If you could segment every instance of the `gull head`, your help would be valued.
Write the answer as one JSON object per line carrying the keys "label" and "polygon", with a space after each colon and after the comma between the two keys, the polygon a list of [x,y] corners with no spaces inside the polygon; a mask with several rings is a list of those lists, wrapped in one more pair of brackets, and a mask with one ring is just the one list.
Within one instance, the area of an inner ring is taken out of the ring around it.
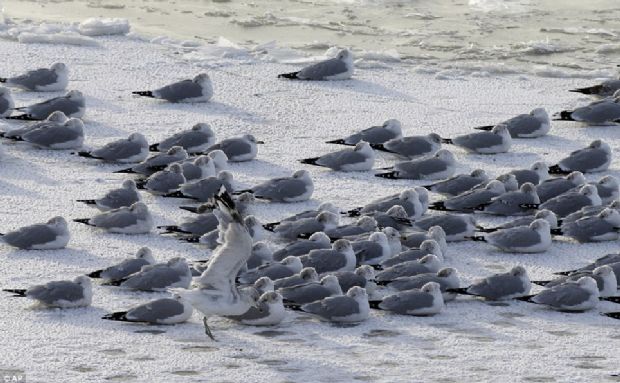
{"label": "gull head", "polygon": [[152,253],[151,249],[147,247],[142,247],[137,251],[136,256],[137,259],[143,259],[149,263],[150,264],[155,264],[155,260]]}
{"label": "gull head", "polygon": [[312,267],[305,267],[307,268],[303,268],[300,272],[300,276],[304,281],[309,282],[315,282],[319,280],[319,278],[318,274],[314,268]]}
{"label": "gull head", "polygon": [[314,232],[309,238],[309,240],[315,242],[323,244],[327,244],[326,245],[331,243],[331,239],[323,232]]}

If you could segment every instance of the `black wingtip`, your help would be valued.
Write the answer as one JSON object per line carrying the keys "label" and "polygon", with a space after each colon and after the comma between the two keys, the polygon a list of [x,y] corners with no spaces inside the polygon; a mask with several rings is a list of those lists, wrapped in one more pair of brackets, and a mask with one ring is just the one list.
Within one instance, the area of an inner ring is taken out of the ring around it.
{"label": "black wingtip", "polygon": [[620,319],[620,312],[608,312],[606,313],[601,313],[601,315],[609,317],[615,319]]}
{"label": "black wingtip", "polygon": [[185,234],[193,234],[190,232],[182,230],[179,226],[173,225],[168,225],[166,226],[157,226],[158,229],[164,230],[164,234],[178,233]]}
{"label": "black wingtip", "polygon": [[523,209],[538,209],[540,205],[541,204],[536,204],[533,203],[529,204],[519,204],[519,207]]}
{"label": "black wingtip", "polygon": [[85,203],[83,204],[90,205],[95,205],[96,203],[96,201],[92,199],[90,200],[76,200],[76,202]]}
{"label": "black wingtip", "polygon": [[192,206],[180,206],[179,209],[180,209],[194,213],[198,213],[198,207]]}
{"label": "black wingtip", "polygon": [[465,239],[477,242],[487,242],[485,237],[483,236],[466,236]]}
{"label": "black wingtip", "polygon": [[602,86],[600,85],[595,85],[597,86],[593,86],[584,88],[578,88],[569,90],[569,92],[573,92],[578,93],[590,95],[591,94],[596,94],[601,90]]}
{"label": "black wingtip", "polygon": [[[141,190],[145,190],[146,188],[147,180],[141,179],[143,180],[138,180],[135,182],[136,186],[136,189]],[[164,197],[167,197],[169,195],[164,195]]]}
{"label": "black wingtip", "polygon": [[432,210],[443,211],[448,211],[448,209],[446,207],[444,202],[442,201],[438,201],[428,206],[428,209]]}
{"label": "black wingtip", "polygon": [[468,291],[468,287],[464,287],[460,288],[450,288],[446,289],[446,292],[455,294],[468,295],[475,295],[469,292]]}
{"label": "black wingtip", "polygon": [[564,175],[570,174],[570,171],[564,170],[558,165],[560,164],[556,164],[554,165],[549,167],[549,171],[548,169],[549,174],[553,174]]}
{"label": "black wingtip", "polygon": [[563,231],[560,229],[551,229],[550,232],[551,236],[552,235],[562,236],[563,235]]}
{"label": "black wingtip", "polygon": [[609,297],[601,297],[600,300],[620,304],[620,296],[611,296]]}
{"label": "black wingtip", "polygon": [[285,308],[290,309],[294,311],[303,311],[300,304],[288,301],[289,302],[287,302],[283,304]]}
{"label": "black wingtip", "polygon": [[183,192],[179,191],[177,191],[163,195],[163,197],[168,198],[187,198],[191,199],[192,197],[184,195]]}
{"label": "black wingtip", "polygon": [[525,295],[527,296],[518,297],[514,298],[515,300],[532,303],[537,303],[533,301],[532,302],[532,298],[536,295]]}
{"label": "black wingtip", "polygon": [[2,291],[14,294],[13,296],[18,297],[25,297],[26,295],[26,289],[3,289]]}
{"label": "black wingtip", "polygon": [[384,144],[370,144],[371,148],[372,148],[379,151],[388,152],[392,152],[386,148],[385,148]]}
{"label": "black wingtip", "polygon": [[577,271],[578,270],[571,270],[567,271],[563,271],[555,272],[552,274],[558,275],[567,276]]}
{"label": "black wingtip", "polygon": [[293,79],[299,79],[298,76],[299,71],[295,72],[293,72],[280,74],[277,76],[278,78]]}
{"label": "black wingtip", "polygon": [[127,169],[123,169],[116,171],[112,172],[114,173],[117,174],[135,174],[136,172],[131,168],[125,168]]}
{"label": "black wingtip", "polygon": [[344,139],[337,139],[333,140],[327,141],[324,143],[330,144],[347,145]]}
{"label": "black wingtip", "polygon": [[94,156],[89,152],[84,151],[80,151],[76,153],[79,157],[90,158],[98,158]]}
{"label": "black wingtip", "polygon": [[280,225],[280,222],[273,222],[269,223],[263,224],[263,228],[271,232],[273,232],[278,225]]}
{"label": "black wingtip", "polygon": [[542,281],[532,281],[530,282],[540,286],[544,286],[543,287],[547,285],[550,281],[544,281],[540,280]]}
{"label": "black wingtip", "polygon": [[0,78],[0,83],[6,83],[7,82],[7,78]]}
{"label": "black wingtip", "polygon": [[361,215],[361,213],[362,207],[358,207],[341,213],[342,215],[346,215],[350,217],[357,217]]}
{"label": "black wingtip", "polygon": [[441,143],[446,144],[453,144],[453,140],[449,138],[441,138]]}
{"label": "black wingtip", "polygon": [[90,223],[90,219],[88,218],[84,218],[82,219],[73,219],[73,222],[80,223],[90,226],[94,226]]}
{"label": "black wingtip", "polygon": [[[376,271],[383,271],[384,269],[385,268],[381,265],[377,264],[373,265],[369,265]],[[379,282],[376,283],[379,284]]]}
{"label": "black wingtip", "polygon": [[149,145],[149,151],[156,152],[160,151],[159,150],[159,145],[161,144],[157,143],[156,143]]}
{"label": "black wingtip", "polygon": [[116,312],[104,315],[104,316],[101,318],[106,320],[121,321],[129,321],[126,316],[127,312],[125,311],[121,312]]}
{"label": "black wingtip", "polygon": [[96,279],[101,278],[101,273],[104,271],[102,270],[97,270],[92,272],[86,275],[88,276],[88,277]]}
{"label": "black wingtip", "polygon": [[189,243],[199,243],[200,241],[200,237],[196,236],[186,236],[184,237],[178,237],[178,240],[183,241]]}
{"label": "black wingtip", "polygon": [[566,111],[561,111],[558,115],[559,118],[552,119],[555,121],[575,121],[572,116],[573,111],[565,110]]}
{"label": "black wingtip", "polygon": [[368,302],[371,309],[381,310],[382,309],[378,306],[382,303],[382,300],[369,300]]}
{"label": "black wingtip", "polygon": [[317,166],[321,166],[316,163],[320,157],[315,157],[311,158],[303,159],[299,160],[300,163],[305,164],[313,165]]}
{"label": "black wingtip", "polygon": [[5,117],[5,119],[15,120],[30,121],[36,121],[41,120],[28,114],[21,114],[23,115],[9,116]]}
{"label": "black wingtip", "polygon": [[490,131],[492,130],[494,126],[492,125],[488,125],[486,126],[478,126],[473,128],[476,130],[486,131]]}
{"label": "black wingtip", "polygon": [[484,233],[490,233],[494,232],[498,230],[498,228],[487,228],[479,226],[477,226],[476,229],[476,231]]}
{"label": "black wingtip", "polygon": [[381,173],[375,174],[375,177],[383,178],[388,179],[399,179],[399,173],[396,171],[390,171],[392,172]]}
{"label": "black wingtip", "polygon": [[152,92],[153,91],[133,91],[132,94],[140,96],[153,98],[155,97]]}

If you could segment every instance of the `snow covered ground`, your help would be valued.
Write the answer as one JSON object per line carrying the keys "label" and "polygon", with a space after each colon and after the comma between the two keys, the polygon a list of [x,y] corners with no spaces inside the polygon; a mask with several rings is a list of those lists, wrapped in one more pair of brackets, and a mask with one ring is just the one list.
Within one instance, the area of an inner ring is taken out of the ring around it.
{"label": "snow covered ground", "polygon": [[[148,327],[100,320],[101,315],[148,300],[160,294],[133,293],[95,285],[93,307],[73,310],[31,310],[29,300],[0,297],[0,376],[25,374],[29,382],[83,382],[87,381],[184,382],[419,382],[512,381],[539,382],[619,381],[620,322],[599,315],[597,311],[580,314],[557,313],[522,302],[493,304],[462,297],[448,305],[444,313],[427,319],[374,312],[369,320],[354,327],[334,326],[291,312],[283,324],[272,328],[247,327],[222,319],[212,319],[212,329],[219,342],[211,342],[204,334],[198,314],[184,325]],[[311,202],[296,204],[257,204],[252,210],[265,222],[317,205],[321,201],[332,201],[343,208],[351,208],[415,184],[410,181],[389,181],[374,177],[372,173],[336,173],[300,164],[296,160],[338,149],[323,142],[392,118],[401,119],[405,135],[437,132],[447,137],[470,131],[472,126],[489,124],[542,105],[552,113],[588,101],[565,90],[594,81],[513,76],[466,77],[418,73],[400,66],[360,69],[351,81],[320,83],[277,81],[276,74],[297,67],[248,58],[209,58],[194,54],[192,61],[184,57],[188,49],[177,45],[155,44],[132,37],[94,37],[99,46],[74,46],[62,44],[23,44],[1,39],[2,76],[63,61],[71,68],[70,89],[82,90],[87,98],[86,143],[92,148],[139,131],[152,143],[198,122],[208,121],[221,138],[250,132],[267,144],[260,146],[258,160],[231,166],[238,185],[245,186],[303,168],[312,172],[316,191]],[[97,196],[121,183],[124,175],[111,173],[122,166],[100,164],[62,152],[41,151],[24,144],[2,143],[9,156],[0,163],[0,232],[62,215],[68,219],[92,216],[97,211],[73,201]],[[72,239],[66,251],[18,251],[1,245],[0,287],[20,287],[51,280],[69,278],[106,266],[135,252],[141,246],[150,246],[159,261],[178,256],[203,260],[207,254],[196,246],[154,234],[133,236],[107,234],[71,222]],[[575,268],[618,248],[616,242],[584,245],[558,240],[547,253],[532,255],[505,254],[479,243],[451,243],[445,264],[457,268],[465,286],[475,278],[523,265],[534,279],[549,278],[553,271]],[[618,127],[580,128],[571,123],[555,123],[549,136],[534,140],[517,140],[510,153],[493,156],[470,155],[456,149],[460,172],[482,167],[493,175],[540,160],[554,163],[572,150],[586,146],[590,141],[601,137],[611,144],[615,157],[609,173],[620,177],[619,132]],[[215,97],[209,104],[175,105],[131,96],[130,91],[151,88],[194,75],[206,70],[214,81]],[[178,222],[184,214],[177,207],[182,201],[143,195],[159,225]],[[26,105],[51,95],[15,92],[16,105]],[[381,154],[376,168],[394,163],[394,157]],[[619,305],[600,303],[600,311],[620,311]],[[2,131],[10,124],[0,121]]]}

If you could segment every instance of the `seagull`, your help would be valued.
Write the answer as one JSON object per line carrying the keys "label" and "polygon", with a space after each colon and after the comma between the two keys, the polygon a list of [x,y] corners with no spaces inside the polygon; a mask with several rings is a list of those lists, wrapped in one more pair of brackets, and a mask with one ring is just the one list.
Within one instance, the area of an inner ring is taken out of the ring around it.
{"label": "seagull", "polygon": [[[587,183],[595,186],[603,204],[609,204],[615,201],[617,201],[620,195],[620,184],[617,178],[611,175],[606,175],[597,182],[593,182]],[[579,189],[579,186],[572,189],[574,191]]]}
{"label": "seagull", "polygon": [[356,263],[362,265],[375,265],[380,263],[385,259],[389,258],[392,254],[392,251],[387,236],[382,232],[375,232],[369,235],[368,240],[355,241],[351,243],[352,248],[357,259]]}
{"label": "seagull", "polygon": [[270,291],[272,292],[267,292],[260,296],[256,303],[256,306],[251,306],[245,313],[238,315],[227,315],[226,318],[237,321],[245,325],[258,326],[271,326],[276,325],[282,322],[286,316],[286,312],[283,303],[282,297],[278,292]]}
{"label": "seagull", "polygon": [[413,289],[419,289],[427,283],[432,282],[439,284],[444,301],[450,301],[456,298],[456,294],[446,291],[449,289],[459,288],[460,282],[456,269],[448,267],[440,270],[436,273],[426,273],[413,276],[396,278],[396,279],[387,283],[386,287],[391,290],[400,291],[405,291]]}
{"label": "seagull", "polygon": [[431,133],[424,136],[410,136],[393,138],[383,143],[370,143],[373,149],[394,154],[411,159],[412,160],[435,155],[441,148],[441,137],[435,133]]}
{"label": "seagull", "polygon": [[323,231],[332,239],[337,239],[345,237],[363,234],[373,232],[377,229],[377,223],[373,217],[367,216],[363,216],[356,221],[356,222],[349,224],[338,226],[334,228],[326,229]]}
{"label": "seagull", "polygon": [[220,171],[217,176],[199,180],[188,183],[181,184],[179,190],[164,195],[164,197],[173,198],[187,198],[196,200],[202,202],[206,202],[212,199],[219,191],[223,187],[230,192],[233,190],[232,184],[233,180],[233,174],[227,171]]}
{"label": "seagull", "polygon": [[173,163],[163,170],[158,171],[149,176],[148,178],[137,185],[138,189],[143,189],[154,195],[166,195],[176,191],[187,182],[183,174],[183,169],[181,165],[177,163]]}
{"label": "seagull", "polygon": [[285,239],[294,240],[302,236],[311,235],[317,232],[323,232],[337,227],[339,220],[339,216],[331,212],[325,211],[313,218],[306,218],[291,222],[285,222],[277,226],[273,231],[278,237]]}
{"label": "seagull", "polygon": [[471,153],[486,154],[491,154],[504,153],[508,151],[512,144],[512,139],[509,131],[507,125],[501,124],[492,128],[492,130],[458,136],[452,139],[442,139],[442,143],[454,145],[462,148]]}
{"label": "seagull", "polygon": [[498,197],[506,192],[504,185],[499,181],[493,180],[484,188],[471,190],[445,200],[436,202],[430,205],[428,209],[443,211],[470,212],[482,205],[490,203],[494,198]]}
{"label": "seagull", "polygon": [[348,290],[346,295],[325,298],[319,301],[303,305],[299,308],[305,312],[312,314],[322,320],[331,322],[350,323],[356,323],[364,321],[368,319],[370,310],[367,293],[365,289],[358,286],[355,286]]}
{"label": "seagull", "polygon": [[240,275],[238,279],[240,283],[248,284],[253,283],[261,277],[268,277],[272,280],[275,280],[293,275],[300,272],[304,266],[298,257],[289,256],[279,262],[275,261],[245,272]]}
{"label": "seagull", "polygon": [[599,84],[590,87],[580,88],[569,90],[570,92],[574,92],[601,97],[609,97],[613,95],[617,90],[620,90],[620,80],[610,79],[612,80],[606,80]]}
{"label": "seagull", "polygon": [[318,274],[341,271],[354,271],[356,264],[356,257],[350,242],[345,239],[339,239],[333,243],[332,249],[318,249],[310,251],[307,255],[300,256],[298,259],[300,260],[303,267],[313,267]]}
{"label": "seagull", "polygon": [[265,229],[272,230],[279,225],[284,222],[292,222],[297,221],[301,219],[312,218],[316,217],[320,213],[327,211],[331,212],[335,214],[340,214],[340,209],[330,202],[324,202],[319,205],[317,209],[305,210],[301,212],[287,217],[279,221],[276,221],[265,224]]}
{"label": "seagull", "polygon": [[193,160],[186,160],[181,163],[183,170],[183,174],[187,181],[195,181],[217,175],[214,160],[208,156],[204,155],[200,155]]}
{"label": "seagull", "polygon": [[563,311],[585,311],[590,310],[596,307],[598,303],[600,295],[596,281],[588,276],[579,278],[576,282],[568,282],[558,285],[534,295],[520,298],[520,300],[547,306],[554,310]]}
{"label": "seagull", "polygon": [[[249,193],[244,193],[240,195],[232,197],[234,202],[237,210],[243,215],[249,212],[250,204],[254,203],[255,199],[253,195]],[[207,202],[197,206],[180,206],[179,208],[183,210],[191,212],[197,214],[201,214],[206,212],[210,212],[218,208],[213,202]]]}
{"label": "seagull", "polygon": [[422,258],[426,255],[431,254],[435,255],[439,260],[443,262],[444,258],[443,253],[439,244],[434,240],[431,239],[423,241],[419,248],[411,248],[403,251],[399,253],[392,257],[385,260],[380,263],[383,268],[391,267],[397,264],[405,262],[418,260]]}
{"label": "seagull", "polygon": [[597,215],[589,217],[585,217],[572,222],[565,223],[553,234],[566,236],[574,239],[581,243],[589,242],[612,241],[619,239],[620,235],[620,213],[616,210],[607,208]]}
{"label": "seagull", "polygon": [[595,216],[599,214],[604,210],[608,208],[620,211],[620,201],[616,200],[611,203],[606,205],[594,206],[588,206],[584,207],[577,211],[566,216],[561,222],[565,224],[576,221],[582,218],[590,217]]}
{"label": "seagull", "polygon": [[[220,151],[227,157],[227,161],[234,162],[241,162],[250,161],[256,158],[258,151],[257,144],[263,144],[263,141],[257,141],[253,135],[249,134],[242,135],[244,136],[225,139],[209,147],[206,153],[215,156],[212,152]],[[216,161],[216,171],[218,167],[218,162],[227,162],[222,160]],[[218,152],[218,156],[222,155]]]}
{"label": "seagull", "polygon": [[116,312],[103,316],[102,319],[117,321],[145,323],[163,325],[171,325],[186,322],[192,316],[193,308],[184,298],[177,294],[173,294],[171,298],[160,298],[124,311]]}
{"label": "seagull", "polygon": [[196,123],[191,129],[178,132],[158,143],[155,143],[149,146],[149,151],[158,151],[163,152],[168,150],[175,146],[180,146],[188,153],[201,153],[207,151],[211,146],[215,144],[215,134],[209,124],[205,123]]}
{"label": "seagull", "polygon": [[218,227],[219,223],[216,213],[210,212],[206,212],[187,219],[185,219],[180,225],[171,225],[157,226],[158,229],[162,229],[166,233],[178,233],[195,235],[200,236],[211,231],[216,229]]}
{"label": "seagull", "polygon": [[567,282],[577,282],[581,277],[588,276],[592,277],[597,282],[597,286],[601,297],[608,297],[615,296],[618,287],[617,278],[612,268],[606,265],[598,267],[591,271],[576,272],[567,276],[561,276],[549,281],[532,281],[532,283],[543,286],[547,288],[551,288]]}
{"label": "seagull", "polygon": [[486,242],[506,252],[523,253],[539,253],[548,250],[552,242],[549,222],[543,219],[537,219],[527,226],[522,226],[505,229],[501,229],[485,236],[478,236],[472,237],[473,240]]}
{"label": "seagull", "polygon": [[126,139],[115,140],[98,149],[91,151],[83,151],[76,153],[81,157],[97,159],[107,162],[128,163],[138,163],[144,161],[148,156],[148,143],[145,137],[139,133],[133,133]]}
{"label": "seagull", "polygon": [[341,139],[332,140],[325,143],[336,144],[353,146],[362,141],[368,142],[371,146],[376,145],[380,145],[390,140],[402,137],[401,122],[395,119],[387,120],[381,125],[368,128]]}
{"label": "seagull", "polygon": [[[446,234],[442,227],[436,225],[428,228],[428,229],[421,232],[410,232],[403,234],[400,238],[402,245],[403,246],[411,248],[419,248],[425,240],[435,240],[439,244],[443,254],[445,254],[447,250]],[[460,218],[455,218],[460,221]]]}
{"label": "seagull", "polygon": [[341,80],[350,79],[353,74],[354,70],[353,55],[348,50],[344,49],[339,51],[335,58],[331,58],[306,67],[296,72],[286,73],[278,75],[278,78],[292,79],[297,80],[325,81],[332,80]]}
{"label": "seagull", "polygon": [[477,227],[476,230],[482,232],[487,233],[491,233],[499,230],[523,226],[529,226],[534,220],[539,219],[543,219],[550,223],[549,224],[553,235],[553,229],[558,229],[558,221],[557,216],[553,212],[549,210],[544,209],[539,211],[534,215],[524,216],[505,223],[495,227],[483,228],[485,227]]}
{"label": "seagull", "polygon": [[543,108],[536,108],[527,114],[521,114],[511,118],[496,125],[476,127],[477,130],[490,131],[497,125],[505,125],[509,132],[512,138],[535,138],[544,136],[550,131],[550,120],[547,111]]}
{"label": "seagull", "polygon": [[153,228],[153,219],[145,203],[137,202],[128,207],[122,207],[100,213],[91,218],[81,219],[74,219],[74,222],[82,223],[91,226],[103,229],[111,233],[132,234],[140,234],[149,233]]}
{"label": "seagull", "polygon": [[[208,157],[212,159],[216,173],[228,169],[229,159],[226,153],[220,149],[215,150],[210,150],[207,154]],[[238,158],[247,158],[248,156],[239,155]],[[245,151],[240,153],[246,153]],[[251,148],[251,143],[250,146]]]}
{"label": "seagull", "polygon": [[272,257],[276,261],[280,261],[289,256],[299,256],[304,255],[315,249],[327,249],[331,247],[331,240],[323,231],[313,233],[308,239],[299,239],[274,252]]}
{"label": "seagull", "polygon": [[5,117],[8,119],[25,120],[44,120],[52,113],[56,111],[62,111],[67,117],[82,118],[85,112],[85,99],[82,93],[76,90],[71,90],[63,96],[52,98],[45,101],[28,106],[15,108],[13,109],[23,112],[21,115]]}
{"label": "seagull", "polygon": [[362,265],[353,271],[342,271],[330,273],[329,275],[333,275],[337,277],[342,291],[347,291],[354,286],[358,286],[365,289],[368,293],[372,293],[376,286],[374,279],[375,275],[374,269],[368,265]]}
{"label": "seagull", "polygon": [[455,196],[467,191],[480,184],[489,180],[489,177],[483,169],[476,169],[468,174],[460,174],[423,187],[432,192],[449,196]]}
{"label": "seagull", "polygon": [[11,231],[0,235],[1,240],[5,243],[13,247],[24,250],[49,250],[62,249],[66,247],[70,239],[70,235],[66,221],[63,217],[57,216],[52,218],[45,223],[41,223],[22,227],[14,231]]}
{"label": "seagull", "polygon": [[439,284],[435,282],[429,282],[420,288],[415,288],[386,296],[380,301],[372,302],[371,307],[392,312],[403,315],[428,316],[436,315],[444,309],[445,305],[442,294],[441,289]]}
{"label": "seagull", "polygon": [[86,276],[79,276],[72,281],[62,280],[64,281],[55,281],[49,282],[43,285],[36,285],[26,289],[4,289],[3,291],[11,293],[18,297],[27,297],[36,301],[38,305],[48,308],[73,308],[90,306],[92,299],[92,286],[90,278]]}
{"label": "seagull", "polygon": [[274,178],[253,187],[249,189],[237,191],[233,194],[240,194],[246,192],[254,194],[255,198],[267,200],[274,202],[283,202],[287,203],[307,201],[311,197],[314,190],[314,186],[309,172],[305,170],[299,170],[293,173],[291,177],[282,177]]}
{"label": "seagull", "polygon": [[[413,228],[418,230],[425,231],[430,230],[433,226],[438,226],[443,229],[444,237],[444,241],[460,241],[471,235],[475,232],[476,224],[474,217],[472,215],[464,214],[447,214],[443,215],[434,215],[422,218],[413,223]],[[442,250],[445,252],[442,244]],[[438,243],[443,244],[439,240]]]}
{"label": "seagull", "polygon": [[201,73],[193,78],[173,83],[151,91],[135,91],[131,93],[136,95],[153,98],[160,99],[173,103],[196,103],[209,101],[213,95],[213,87],[210,77],[205,73]]}
{"label": "seagull", "polygon": [[285,302],[285,306],[291,304],[300,305],[317,301],[327,297],[343,295],[343,293],[337,277],[333,275],[327,275],[320,280],[320,282],[311,282],[306,284],[278,289],[278,291],[282,296]]}
{"label": "seagull", "polygon": [[398,230],[402,230],[403,229],[411,226],[411,221],[406,211],[403,207],[399,205],[395,205],[390,208],[387,212],[381,212],[379,211],[370,213],[366,213],[365,216],[369,216],[373,218],[376,222],[378,228],[392,227]]}
{"label": "seagull", "polygon": [[147,247],[142,247],[136,253],[135,257],[126,259],[117,264],[108,267],[104,269],[97,270],[87,274],[88,277],[93,278],[100,278],[106,281],[118,281],[126,278],[130,275],[140,271],[143,266],[151,265],[155,265],[155,260],[150,249]]}
{"label": "seagull", "polygon": [[55,111],[48,116],[45,120],[39,121],[35,121],[31,122],[24,126],[5,132],[0,132],[0,137],[9,139],[19,137],[32,130],[42,127],[56,126],[60,126],[64,124],[68,119],[64,113],[60,111]]}
{"label": "seagull", "polygon": [[583,173],[575,171],[562,178],[554,178],[546,180],[536,186],[536,191],[542,204],[552,198],[556,197],[569,191],[577,187],[579,187],[585,184],[586,180]]}
{"label": "seagull", "polygon": [[525,296],[530,293],[531,283],[527,271],[521,266],[515,266],[509,272],[496,274],[490,276],[476,281],[468,287],[455,289],[446,289],[449,292],[476,296],[495,301],[500,300],[507,300]]}
{"label": "seagull", "polygon": [[527,207],[535,207],[539,209],[546,209],[555,213],[558,218],[562,218],[585,207],[592,206],[600,206],[602,203],[601,199],[598,195],[598,192],[596,187],[592,185],[584,185],[577,191],[570,191],[548,200],[538,206],[534,205]]}
{"label": "seagull", "polygon": [[255,243],[252,248],[252,252],[251,256],[246,265],[247,269],[252,269],[256,268],[273,261],[273,253],[270,247],[266,242],[261,241]]}
{"label": "seagull", "polygon": [[299,273],[291,275],[292,276],[276,279],[278,280],[273,281],[275,290],[283,288],[296,286],[319,281],[319,276],[315,269],[311,267],[307,267],[302,269]]}
{"label": "seagull", "polygon": [[30,91],[46,92],[61,91],[65,90],[68,84],[69,78],[69,71],[67,66],[64,63],[58,62],[53,64],[48,68],[41,68],[29,71],[24,74],[18,76],[5,78],[0,78],[0,83],[4,83],[8,86]]}
{"label": "seagull", "polygon": [[102,197],[97,199],[77,200],[79,202],[95,207],[101,211],[107,211],[123,207],[127,207],[141,200],[140,195],[134,180],[126,180],[122,182],[122,187],[117,189],[113,189],[109,191]]}
{"label": "seagull", "polygon": [[7,137],[17,141],[22,141],[27,142],[39,148],[56,150],[77,149],[82,147],[84,139],[84,124],[80,119],[72,118],[61,124],[46,124],[30,130],[19,136],[15,135]]}
{"label": "seagull", "polygon": [[[616,253],[611,253],[597,259],[597,260],[590,264],[581,268],[573,270],[555,273],[559,275],[568,275],[574,273],[586,271],[593,271],[597,267],[605,265],[610,265],[620,263],[620,254]],[[616,274],[620,276],[620,273]]]}
{"label": "seagull", "polygon": [[527,206],[531,206],[540,204],[540,200],[536,192],[536,188],[533,183],[526,182],[521,186],[519,191],[515,191],[504,193],[494,198],[489,202],[482,204],[474,209],[483,213],[494,215],[506,216],[527,215],[532,209]]}
{"label": "seagull", "polygon": [[564,110],[558,113],[556,121],[575,121],[595,126],[606,125],[612,125],[618,122],[620,118],[620,92],[616,91],[612,97],[597,101],[585,106],[577,108],[574,110]]}
{"label": "seagull", "polygon": [[579,171],[583,173],[587,173],[600,172],[608,169],[612,159],[612,152],[610,146],[602,140],[595,140],[586,148],[571,152],[569,156],[563,159],[555,165],[549,167],[549,174],[568,174],[574,171]]}
{"label": "seagull", "polygon": [[118,280],[108,281],[105,285],[111,285],[133,290],[146,291],[162,291],[175,287],[187,289],[190,285],[192,276],[188,263],[184,258],[179,257],[175,257],[164,263],[143,266],[137,273],[132,274],[125,278]]}
{"label": "seagull", "polygon": [[0,118],[9,117],[14,107],[14,101],[10,89],[0,86]]}
{"label": "seagull", "polygon": [[156,172],[162,170],[167,166],[173,163],[183,161],[188,158],[188,152],[180,146],[174,146],[165,152],[151,156],[142,161],[138,164],[128,168],[116,171],[113,173],[125,173],[134,174],[134,173],[146,176],[150,176]]}
{"label": "seagull", "polygon": [[357,143],[354,148],[350,149],[349,148],[323,155],[323,156],[304,159],[300,161],[301,163],[329,168],[336,171],[352,172],[353,171],[367,171],[372,169],[375,159],[375,153],[367,142],[363,141]]}
{"label": "seagull", "polygon": [[449,150],[442,149],[436,152],[434,156],[422,159],[396,163],[393,167],[386,168],[385,170],[393,170],[389,172],[374,174],[378,177],[392,179],[436,180],[449,178],[454,174],[456,166],[456,160],[453,154]]}
{"label": "seagull", "polygon": [[518,169],[510,171],[509,174],[513,174],[517,180],[519,187],[528,182],[537,185],[549,178],[549,169],[546,163],[542,162],[536,162],[528,169]]}
{"label": "seagull", "polygon": [[438,257],[432,254],[429,254],[418,260],[403,262],[387,268],[376,274],[375,279],[378,282],[394,281],[396,278],[412,276],[425,273],[436,273],[441,267],[441,262]]}
{"label": "seagull", "polygon": [[417,190],[412,188],[395,195],[391,195],[372,201],[364,206],[349,210],[349,211],[345,213],[352,217],[364,214],[378,212],[385,212],[394,206],[402,206],[405,210],[410,218],[418,218],[423,215],[425,211],[420,200],[420,196]]}

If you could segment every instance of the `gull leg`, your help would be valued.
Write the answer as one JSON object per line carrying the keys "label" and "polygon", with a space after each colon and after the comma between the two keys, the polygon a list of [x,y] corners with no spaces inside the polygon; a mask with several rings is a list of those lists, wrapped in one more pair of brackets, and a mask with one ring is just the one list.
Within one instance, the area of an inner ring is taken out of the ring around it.
{"label": "gull leg", "polygon": [[215,338],[214,338],[210,329],[207,323],[207,318],[205,315],[203,318],[203,322],[205,330],[206,335],[212,340],[215,341]]}

